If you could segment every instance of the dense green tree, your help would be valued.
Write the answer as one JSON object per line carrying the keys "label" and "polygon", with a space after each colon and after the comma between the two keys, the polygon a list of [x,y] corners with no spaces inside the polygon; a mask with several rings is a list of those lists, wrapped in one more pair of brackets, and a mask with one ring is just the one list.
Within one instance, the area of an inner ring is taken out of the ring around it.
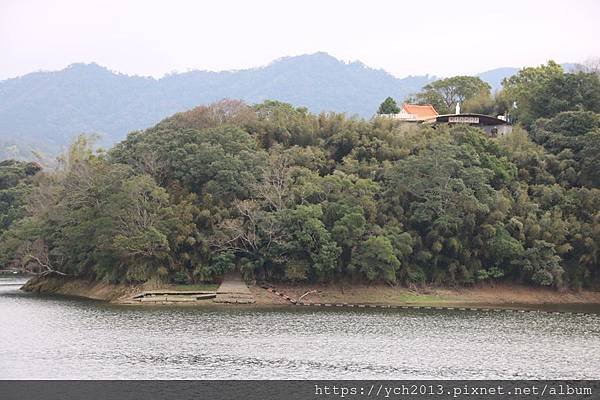
{"label": "dense green tree", "polygon": [[116,146],[111,152],[112,159],[116,162],[135,166],[138,172],[149,174],[162,184],[167,185],[177,182],[183,185],[191,191],[201,196],[210,195],[217,201],[230,202],[235,198],[248,196],[250,185],[255,182],[265,161],[266,154],[256,148],[256,143],[248,133],[230,124],[202,130],[186,129],[169,130],[158,127],[145,132],[136,132],[129,135],[128,140]]}
{"label": "dense green tree", "polygon": [[41,169],[40,165],[32,162],[28,163],[14,160],[5,160],[0,163],[0,235],[10,227],[12,223],[24,217],[25,211],[26,199],[31,193],[33,187],[32,183],[32,179]]}
{"label": "dense green tree", "polygon": [[350,269],[360,272],[368,281],[381,280],[391,283],[396,283],[396,273],[402,265],[395,255],[390,240],[382,236],[374,236],[369,238],[358,248],[357,253],[353,258]]}
{"label": "dense green tree", "polygon": [[[569,111],[559,113],[548,119],[542,118],[536,120],[531,130],[532,139],[543,146],[549,151],[557,156],[558,166],[554,172],[559,179],[565,181],[571,185],[578,183],[593,187],[599,187],[600,183],[598,179],[600,168],[598,162],[598,149],[600,149],[600,115],[589,111]],[[571,179],[567,174],[572,175]]]}
{"label": "dense green tree", "polygon": [[457,103],[463,104],[465,101],[472,100],[477,97],[490,97],[491,86],[477,77],[467,76],[455,76],[449,78],[439,79],[423,87],[423,90],[415,95],[415,100],[421,104],[432,104],[438,112],[443,114],[450,113],[454,113]]}
{"label": "dense green tree", "polygon": [[511,113],[528,128],[537,118],[549,118],[560,112],[569,111],[591,111],[596,113],[600,112],[600,79],[597,74],[581,72],[573,74],[564,72],[561,66],[550,60],[547,65],[525,68],[515,75],[506,79],[502,84],[507,97],[515,103],[516,109]]}
{"label": "dense green tree", "polygon": [[397,114],[401,111],[397,104],[395,100],[391,97],[387,97],[381,104],[378,109],[377,114],[382,115],[393,114]]}

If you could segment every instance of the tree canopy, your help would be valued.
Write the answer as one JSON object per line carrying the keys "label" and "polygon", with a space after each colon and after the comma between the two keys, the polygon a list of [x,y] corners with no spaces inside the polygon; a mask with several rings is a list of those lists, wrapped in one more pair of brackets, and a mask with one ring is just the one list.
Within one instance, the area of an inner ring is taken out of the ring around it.
{"label": "tree canopy", "polygon": [[516,118],[528,127],[538,118],[547,118],[564,111],[590,111],[600,113],[600,80],[597,73],[589,72],[565,73],[560,65],[550,60],[546,65],[524,68],[517,74],[504,80],[503,87],[507,97],[516,105],[514,112]]}
{"label": "tree canopy", "polygon": [[378,109],[377,113],[381,115],[392,114],[397,114],[401,111],[397,104],[395,100],[391,97],[387,97],[381,104]]}
{"label": "tree canopy", "polygon": [[490,97],[491,86],[477,77],[469,76],[455,76],[437,80],[423,87],[423,90],[415,95],[413,100],[420,104],[432,104],[437,111],[442,114],[454,113],[457,103],[463,103],[476,97]]}

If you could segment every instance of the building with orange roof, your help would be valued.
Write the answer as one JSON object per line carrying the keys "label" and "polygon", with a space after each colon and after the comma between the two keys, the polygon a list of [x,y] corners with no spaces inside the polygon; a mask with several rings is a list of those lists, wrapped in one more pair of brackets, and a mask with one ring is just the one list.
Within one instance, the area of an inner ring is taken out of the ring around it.
{"label": "building with orange roof", "polygon": [[393,117],[404,121],[408,121],[421,122],[427,120],[436,118],[439,114],[431,104],[427,104],[421,105],[404,103],[399,113],[394,115]]}

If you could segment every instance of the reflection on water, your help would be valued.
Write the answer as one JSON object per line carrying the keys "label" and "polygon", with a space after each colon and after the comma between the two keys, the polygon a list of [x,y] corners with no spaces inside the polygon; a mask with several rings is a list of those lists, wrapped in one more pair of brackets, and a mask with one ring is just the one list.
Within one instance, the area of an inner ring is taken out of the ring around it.
{"label": "reflection on water", "polygon": [[477,312],[469,311],[338,309],[257,309],[142,308],[113,306],[98,302],[39,296],[20,292],[15,280],[0,277],[0,379],[302,379],[429,379],[600,379],[600,315]]}

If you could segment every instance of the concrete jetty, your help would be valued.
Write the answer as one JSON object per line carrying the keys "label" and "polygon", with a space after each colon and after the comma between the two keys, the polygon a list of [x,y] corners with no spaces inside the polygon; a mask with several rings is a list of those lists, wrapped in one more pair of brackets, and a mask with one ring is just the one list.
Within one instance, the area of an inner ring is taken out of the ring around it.
{"label": "concrete jetty", "polygon": [[190,304],[210,302],[234,304],[253,304],[255,300],[251,292],[239,274],[233,273],[229,273],[224,278],[219,288],[215,291],[168,290],[151,290],[138,293],[131,297],[130,302],[135,303],[165,304],[184,303]]}
{"label": "concrete jetty", "polygon": [[217,303],[249,304],[254,303],[255,301],[253,296],[245,282],[242,279],[239,273],[233,273],[233,272],[225,275],[221,284],[216,293],[216,297],[213,301]]}

